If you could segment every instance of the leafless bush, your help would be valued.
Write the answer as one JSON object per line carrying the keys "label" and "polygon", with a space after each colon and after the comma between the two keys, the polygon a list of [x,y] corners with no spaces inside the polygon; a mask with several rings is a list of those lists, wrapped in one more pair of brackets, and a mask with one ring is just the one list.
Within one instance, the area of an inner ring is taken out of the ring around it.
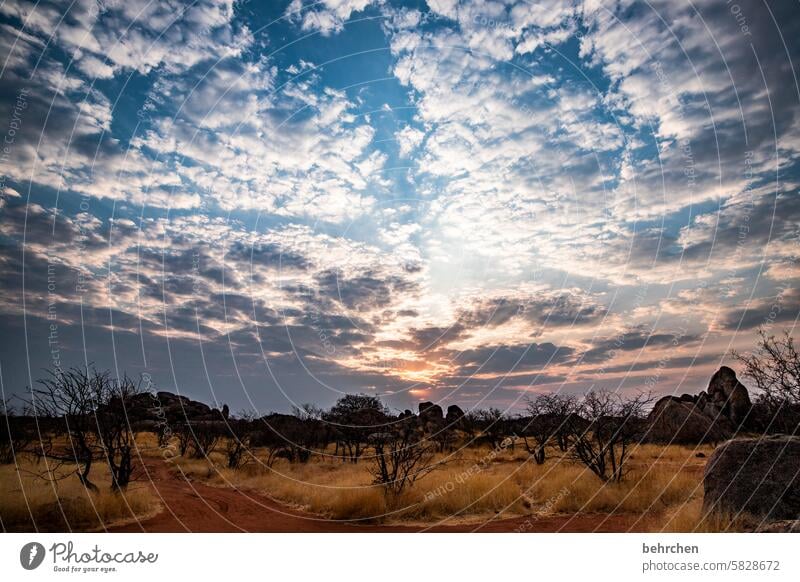
{"label": "leafless bush", "polygon": [[434,461],[436,445],[430,440],[426,438],[422,430],[418,427],[410,423],[386,432],[370,434],[369,440],[374,448],[374,455],[370,460],[370,471],[374,478],[374,483],[382,485],[390,494],[399,495],[407,487],[412,485],[420,478],[432,471],[437,465]]}
{"label": "leafless bush", "polygon": [[[112,379],[108,372],[99,372],[93,369],[73,368],[65,371],[51,372],[49,377],[39,381],[39,387],[31,390],[30,408],[40,424],[41,438],[33,448],[34,453],[54,461],[57,468],[72,465],[77,466],[74,472],[87,490],[98,491],[90,479],[90,471],[95,462],[106,461],[112,474],[112,490],[125,489],[134,476],[135,419],[131,417],[135,401],[143,393],[138,384],[128,378]],[[47,474],[55,474],[52,464]]]}
{"label": "leafless bush", "polygon": [[554,394],[542,394],[533,399],[528,400],[527,407],[529,415],[521,429],[521,435],[526,449],[534,459],[537,464],[543,464],[546,459],[546,448],[554,443],[564,452],[567,447],[568,421],[576,408],[576,400],[573,396]]}
{"label": "leafless bush", "polygon": [[792,336],[786,330],[781,337],[770,336],[763,328],[760,332],[756,351],[750,355],[733,352],[734,357],[744,365],[743,375],[754,383],[759,393],[757,403],[763,412],[767,426],[786,433],[796,433],[800,424],[800,358]]}
{"label": "leafless bush", "polygon": [[225,445],[225,451],[228,468],[235,469],[239,468],[253,458],[250,452],[253,435],[253,417],[252,413],[246,412],[240,412],[235,419],[227,419],[227,425],[229,436]]}
{"label": "leafless bush", "polygon": [[188,422],[177,422],[173,433],[178,441],[178,449],[179,455],[185,457],[188,453],[194,441],[193,434]]}
{"label": "leafless bush", "polygon": [[620,482],[627,472],[626,467],[632,445],[638,442],[643,432],[645,411],[651,400],[650,395],[642,394],[627,398],[621,395],[607,391],[589,391],[577,405],[573,413],[568,415],[565,425],[568,448],[574,458],[582,463],[602,480]]}
{"label": "leafless bush", "polygon": [[222,436],[222,431],[219,423],[212,421],[189,422],[188,427],[191,436],[192,444],[192,456],[195,458],[207,458],[216,448]]}
{"label": "leafless bush", "polygon": [[31,408],[37,418],[51,430],[44,431],[38,445],[34,449],[35,453],[51,460],[59,467],[72,464],[76,466],[74,473],[89,491],[99,490],[90,479],[92,465],[99,458],[96,437],[94,433],[94,421],[92,417],[95,405],[95,395],[105,391],[105,384],[110,380],[107,374],[75,368],[67,370],[56,372],[49,372],[49,377],[39,380],[39,387],[31,390]]}
{"label": "leafless bush", "polygon": [[482,433],[493,449],[497,449],[509,434],[509,429],[507,420],[502,411],[497,408],[490,408],[473,412],[475,423]]}
{"label": "leafless bush", "polygon": [[136,467],[133,456],[136,446],[136,423],[141,419],[136,416],[139,412],[135,406],[136,399],[143,391],[138,384],[126,376],[121,379],[109,381],[102,385],[103,391],[95,395],[95,428],[100,455],[108,464],[112,478],[112,490],[124,490],[135,477]]}

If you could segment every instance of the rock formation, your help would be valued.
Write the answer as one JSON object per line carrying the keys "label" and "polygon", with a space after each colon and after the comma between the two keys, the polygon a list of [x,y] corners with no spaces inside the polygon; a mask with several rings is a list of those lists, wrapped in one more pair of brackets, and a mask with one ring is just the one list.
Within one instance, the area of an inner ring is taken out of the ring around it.
{"label": "rock formation", "polygon": [[724,365],[711,378],[707,391],[703,391],[696,395],[666,396],[656,403],[648,418],[649,425],[646,440],[653,442],[681,444],[691,444],[714,443],[729,439],[739,430],[746,427],[752,405],[746,387],[739,382],[734,371]]}
{"label": "rock formation", "polygon": [[[704,409],[707,415],[712,416],[720,414],[728,419],[738,428],[745,420],[752,407],[747,389],[737,378],[735,372],[727,366],[723,366],[712,376],[707,389],[707,399]],[[701,393],[699,400],[704,395]]]}
{"label": "rock formation", "polygon": [[444,421],[444,415],[442,409],[439,405],[428,402],[421,402],[419,405],[419,414],[420,418],[428,422],[440,423]]}
{"label": "rock formation", "polygon": [[708,511],[735,514],[744,513],[766,521],[787,520],[796,520],[800,514],[800,437],[784,435],[731,440],[718,447],[709,460],[704,472],[704,509]]}
{"label": "rock formation", "polygon": [[648,417],[649,425],[646,431],[646,440],[653,442],[677,444],[693,444],[714,443],[726,440],[733,435],[733,429],[731,425],[722,419],[715,419],[706,415],[695,403],[685,401],[671,396],[667,396],[658,401]]}

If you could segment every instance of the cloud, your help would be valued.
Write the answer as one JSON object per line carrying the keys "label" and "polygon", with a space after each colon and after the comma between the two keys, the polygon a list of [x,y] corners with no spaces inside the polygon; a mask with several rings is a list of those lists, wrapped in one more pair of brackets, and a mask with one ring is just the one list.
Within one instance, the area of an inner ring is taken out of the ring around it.
{"label": "cloud", "polygon": [[276,88],[277,69],[266,62],[246,63],[236,60],[219,61],[210,71],[165,79],[162,89],[175,102],[174,111],[164,107],[153,121],[152,128],[133,141],[136,147],[179,160],[178,172],[183,180],[204,194],[225,210],[258,210],[291,217],[309,217],[334,222],[350,221],[373,208],[375,188],[384,186],[379,173],[386,158],[368,149],[375,131],[368,123],[356,123],[351,111],[355,105],[344,92],[317,85],[317,79],[310,70]]}
{"label": "cloud", "polygon": [[370,5],[382,3],[378,0],[323,0],[319,2],[310,2],[310,8],[303,13],[303,0],[293,0],[287,8],[286,13],[291,19],[300,21],[302,31],[318,31],[324,36],[329,36],[334,33],[340,32],[354,13],[361,12]]}
{"label": "cloud", "polygon": [[471,310],[464,313],[465,320],[471,326],[481,325],[493,327],[505,324],[516,317],[532,324],[553,327],[565,326],[569,327],[598,322],[606,313],[606,309],[597,303],[595,299],[586,296],[578,290],[549,290],[537,289],[529,295],[523,293],[478,300]]}
{"label": "cloud", "polygon": [[[107,78],[122,71],[134,70],[143,74],[162,66],[173,71],[184,70],[206,59],[239,55],[252,40],[246,27],[237,30],[231,26],[234,10],[234,0],[199,0],[177,11],[167,5],[139,0],[101,5],[93,0],[77,0],[65,11],[58,2],[31,2],[23,1],[4,4],[0,11],[24,23],[27,30],[39,35],[54,36],[53,41],[74,58],[78,67],[92,78]],[[179,44],[182,50],[174,50]]]}
{"label": "cloud", "polygon": [[681,333],[656,333],[643,329],[635,329],[620,333],[613,337],[605,338],[597,338],[590,340],[591,348],[581,353],[581,361],[585,363],[593,363],[607,361],[617,356],[619,352],[625,352],[672,345],[686,346],[694,343],[701,339],[700,335]]}
{"label": "cloud", "polygon": [[739,307],[731,309],[724,313],[719,324],[724,329],[737,331],[753,329],[762,327],[767,328],[784,325],[792,327],[796,324],[800,315],[800,289],[785,287],[775,296],[750,301]]}
{"label": "cloud", "polygon": [[459,370],[462,375],[477,374],[510,374],[514,372],[519,372],[542,369],[554,364],[562,363],[573,354],[574,350],[568,347],[556,346],[551,343],[535,344],[528,344],[492,346],[488,346],[478,349],[466,350],[455,355],[453,359],[455,363],[459,365]]}
{"label": "cloud", "polygon": [[417,287],[413,281],[396,274],[390,275],[369,271],[350,277],[343,276],[340,272],[328,270],[320,273],[315,276],[316,287],[321,294],[340,303],[349,309],[362,311],[390,307],[395,301],[397,296],[415,291]]}

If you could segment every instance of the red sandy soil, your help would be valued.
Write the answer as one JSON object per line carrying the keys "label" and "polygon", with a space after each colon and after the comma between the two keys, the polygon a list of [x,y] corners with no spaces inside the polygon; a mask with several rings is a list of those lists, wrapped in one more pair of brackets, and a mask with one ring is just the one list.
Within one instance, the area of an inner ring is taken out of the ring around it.
{"label": "red sandy soil", "polygon": [[160,513],[143,520],[107,528],[110,532],[417,532],[422,531],[445,532],[513,532],[519,530],[527,532],[626,532],[634,528],[641,531],[642,524],[638,515],[572,515],[545,517],[522,517],[510,519],[493,519],[480,523],[449,525],[444,521],[426,527],[365,524],[361,522],[350,522],[327,520],[289,508],[265,496],[241,489],[212,487],[189,480],[179,473],[174,473],[166,462],[148,458],[145,462],[146,475],[162,506]]}

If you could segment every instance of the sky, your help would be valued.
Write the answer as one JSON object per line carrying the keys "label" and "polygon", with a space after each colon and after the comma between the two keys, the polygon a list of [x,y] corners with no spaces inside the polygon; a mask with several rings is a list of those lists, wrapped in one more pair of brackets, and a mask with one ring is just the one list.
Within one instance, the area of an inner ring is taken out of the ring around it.
{"label": "sky", "polygon": [[424,401],[517,411],[537,392],[580,393],[593,388],[659,394],[698,393],[721,363],[735,365],[730,350],[753,350],[758,330],[795,332],[800,308],[800,83],[800,11],[795,1],[618,1],[298,0],[270,2],[103,0],[43,1],[4,0],[0,6],[0,129],[3,134],[0,187],[0,373],[4,398],[18,398],[48,370],[87,365],[141,378],[144,384],[236,410],[283,411],[308,401],[327,407],[345,393],[373,393],[398,410]]}

